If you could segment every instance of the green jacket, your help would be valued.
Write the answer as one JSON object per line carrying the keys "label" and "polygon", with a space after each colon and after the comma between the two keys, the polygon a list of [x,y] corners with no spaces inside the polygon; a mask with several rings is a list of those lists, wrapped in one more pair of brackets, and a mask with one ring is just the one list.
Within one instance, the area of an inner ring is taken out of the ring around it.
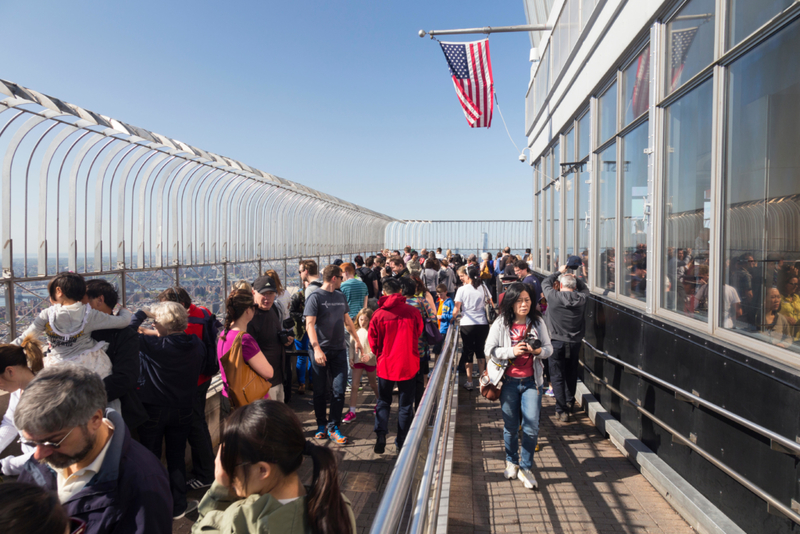
{"label": "green jacket", "polygon": [[[244,499],[235,500],[231,498],[228,489],[215,482],[203,498],[199,506],[199,518],[192,528],[192,534],[207,533],[236,534],[313,534],[307,520],[306,496],[303,496],[287,504],[282,504],[270,495],[252,495]],[[352,525],[352,533],[356,532],[355,519],[350,501],[343,494],[343,499],[347,505]]]}

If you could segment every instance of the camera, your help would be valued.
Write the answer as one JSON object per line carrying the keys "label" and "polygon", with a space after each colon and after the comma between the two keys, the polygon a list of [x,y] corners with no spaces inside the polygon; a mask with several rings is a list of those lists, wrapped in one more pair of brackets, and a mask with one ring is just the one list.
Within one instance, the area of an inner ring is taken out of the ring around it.
{"label": "camera", "polygon": [[293,335],[294,334],[293,329],[295,325],[293,319],[287,317],[282,323],[282,329],[278,332],[278,336],[280,343],[285,345]]}
{"label": "camera", "polygon": [[527,344],[534,350],[540,349],[542,347],[542,343],[541,340],[534,336],[530,334],[524,340],[526,344]]}

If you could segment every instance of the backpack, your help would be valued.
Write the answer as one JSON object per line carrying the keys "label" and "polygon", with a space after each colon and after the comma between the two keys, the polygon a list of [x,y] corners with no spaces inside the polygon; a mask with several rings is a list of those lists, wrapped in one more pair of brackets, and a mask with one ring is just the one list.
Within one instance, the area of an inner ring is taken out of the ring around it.
{"label": "backpack", "polygon": [[269,391],[271,383],[256,373],[244,360],[242,346],[242,338],[245,332],[239,332],[236,337],[230,349],[220,360],[220,364],[224,368],[226,381],[225,386],[229,401],[234,408],[244,406],[263,398]]}
{"label": "backpack", "polygon": [[201,374],[212,377],[219,373],[219,364],[217,354],[217,341],[219,330],[222,326],[214,314],[203,308],[196,306],[203,313],[203,317],[188,317],[188,324],[198,324],[202,326],[202,341],[206,349],[206,359],[201,370]]}
{"label": "backpack", "polygon": [[[306,333],[305,326],[304,312],[305,304],[305,298],[304,291],[301,289],[294,293],[290,299],[289,312],[289,316],[294,322],[294,336],[297,341],[301,340]],[[318,281],[314,281],[309,284],[309,286],[313,285],[320,288],[323,285]]]}
{"label": "backpack", "polygon": [[362,281],[367,285],[368,293],[368,298],[374,298],[374,289],[371,278],[372,270],[365,265],[357,270],[358,273]]}

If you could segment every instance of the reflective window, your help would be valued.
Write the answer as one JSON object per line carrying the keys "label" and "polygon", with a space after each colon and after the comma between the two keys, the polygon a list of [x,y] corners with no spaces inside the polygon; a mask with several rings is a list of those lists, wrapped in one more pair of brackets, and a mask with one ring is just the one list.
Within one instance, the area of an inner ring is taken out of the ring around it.
{"label": "reflective window", "polygon": [[578,160],[582,160],[588,156],[591,150],[590,141],[590,117],[588,111],[579,119],[578,126]]}
{"label": "reflective window", "polygon": [[598,99],[599,131],[599,136],[600,144],[614,135],[617,131],[617,105],[616,82]]}
{"label": "reflective window", "polygon": [[537,242],[538,252],[536,262],[536,266],[541,269],[542,266],[542,258],[543,244],[541,232],[542,232],[542,222],[543,224],[542,215],[543,208],[542,201],[543,196],[540,192],[536,194],[535,200],[537,211],[537,216],[538,224],[536,228],[537,236]]}
{"label": "reflective window", "polygon": [[649,107],[650,79],[650,45],[648,44],[635,60],[630,64],[623,74],[623,80],[624,116],[623,127],[628,125],[636,118],[648,111]]}
{"label": "reflective window", "polygon": [[[575,200],[574,187],[574,179],[575,175],[574,171],[571,167],[565,170],[571,171],[562,178],[562,190],[565,196],[565,249],[564,264],[568,257],[574,253],[574,204]],[[565,135],[565,144],[566,150],[565,154],[566,162],[573,163],[576,161],[575,156],[575,129],[573,128]]]}
{"label": "reflective window", "polygon": [[544,269],[547,271],[551,271],[551,246],[552,242],[551,233],[551,227],[549,215],[551,214],[551,188],[549,185],[544,191],[544,234],[545,238],[544,242],[545,246],[544,255]]}
{"label": "reflective window", "polygon": [[575,130],[573,127],[565,136],[565,158],[564,162],[567,163],[567,162],[572,163],[576,161],[575,156]]}
{"label": "reflective window", "polygon": [[664,82],[666,94],[670,93],[710,64],[713,59],[715,25],[714,20],[715,0],[690,0],[668,23],[666,29],[666,60],[665,64],[666,74]]}
{"label": "reflective window", "polygon": [[589,247],[590,223],[589,219],[590,201],[590,175],[587,163],[583,163],[580,167],[577,176],[578,187],[577,191],[578,197],[578,240],[576,248],[583,261],[583,268],[578,273],[585,281],[588,277],[589,261]]}
{"label": "reflective window", "polygon": [[800,250],[800,151],[796,148],[800,134],[800,21],[796,21],[733,63],[729,68],[726,152],[727,158],[724,175],[724,234],[723,253],[725,284],[721,292],[721,326],[737,330],[771,344],[799,351],[800,296],[797,291],[797,261]]}
{"label": "reflective window", "polygon": [[598,155],[599,194],[598,203],[598,240],[597,263],[598,267],[597,282],[598,286],[611,291],[615,291],[615,272],[616,220],[616,173],[617,169],[616,144],[612,145]]}
{"label": "reflective window", "polygon": [[662,306],[702,321],[707,322],[709,278],[709,260],[711,213],[712,83],[710,79],[665,109],[666,142],[665,153],[664,232],[662,243],[662,264],[665,276],[661,283]]}
{"label": "reflective window", "polygon": [[623,157],[624,163],[621,167],[620,184],[622,191],[622,248],[623,254],[621,294],[644,301],[646,294],[647,245],[647,222],[645,216],[645,206],[648,196],[648,188],[647,171],[648,157],[644,152],[648,144],[648,122],[644,122],[631,131],[622,139]]}
{"label": "reflective window", "polygon": [[560,238],[561,216],[561,192],[560,190],[563,186],[563,182],[559,181],[557,185],[553,187],[553,218],[552,222],[553,226],[553,246],[552,263],[554,271],[564,262],[560,254]]}
{"label": "reflective window", "polygon": [[794,0],[728,0],[728,20],[729,24],[728,37],[728,48],[737,44],[773,17],[791,5]]}

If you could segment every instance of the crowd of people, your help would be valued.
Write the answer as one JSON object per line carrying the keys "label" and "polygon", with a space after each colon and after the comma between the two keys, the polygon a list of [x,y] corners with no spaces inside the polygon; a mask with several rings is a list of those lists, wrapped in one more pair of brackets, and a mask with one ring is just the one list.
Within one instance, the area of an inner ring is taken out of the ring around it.
{"label": "crowd of people", "polygon": [[[439,250],[416,252],[408,248],[344,262],[338,260],[320,270],[315,260],[301,260],[297,268],[303,287],[290,292],[272,270],[251,281],[239,280],[225,291],[223,323],[207,308],[196,305],[184,287],[170,287],[158,295],[157,303],[134,311],[119,306],[117,290],[108,282],[67,272],[59,274],[48,285],[51,304],[16,341],[0,347],[0,388],[12,394],[0,430],[0,451],[18,438],[22,453],[0,459],[1,474],[18,480],[0,485],[7,495],[0,502],[0,531],[23,532],[149,533],[172,532],[172,521],[198,509],[197,532],[355,532],[352,505],[340,492],[335,457],[324,443],[349,444],[344,425],[363,417],[374,418],[375,454],[386,454],[390,411],[397,391],[398,418],[393,451],[401,451],[425,387],[431,360],[442,354],[443,336],[457,319],[460,323],[465,388],[472,391],[475,379],[487,370],[501,390],[508,478],[519,478],[528,489],[538,486],[532,471],[541,402],[549,371],[560,419],[567,421],[573,406],[586,286],[566,269],[540,284],[530,271],[528,259],[503,252],[465,257]],[[206,420],[206,400],[213,377],[220,373],[224,423],[216,452]],[[297,416],[287,405],[293,392],[301,395],[311,390],[316,430],[307,437]],[[359,414],[359,386],[364,375],[377,401],[371,414]],[[314,462],[312,485],[306,490],[297,476],[304,455]],[[186,498],[190,490],[207,490],[201,502]],[[191,472],[187,472],[185,450],[191,448]]]}

